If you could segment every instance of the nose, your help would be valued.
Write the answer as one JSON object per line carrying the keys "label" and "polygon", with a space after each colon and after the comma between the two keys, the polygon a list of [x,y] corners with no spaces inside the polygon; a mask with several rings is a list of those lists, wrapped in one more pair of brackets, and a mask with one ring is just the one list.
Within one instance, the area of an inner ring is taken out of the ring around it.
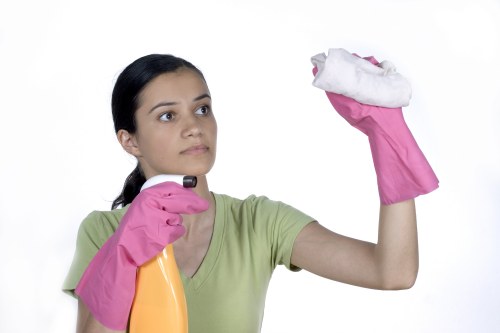
{"label": "nose", "polygon": [[201,135],[202,134],[202,130],[201,125],[199,121],[196,116],[193,115],[186,118],[184,120],[182,133],[183,137],[197,137]]}

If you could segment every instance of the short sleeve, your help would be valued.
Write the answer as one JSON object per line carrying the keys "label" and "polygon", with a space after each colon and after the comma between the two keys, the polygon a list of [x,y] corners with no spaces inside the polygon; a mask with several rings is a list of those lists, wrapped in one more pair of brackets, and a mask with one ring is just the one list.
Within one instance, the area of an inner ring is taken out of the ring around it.
{"label": "short sleeve", "polygon": [[301,269],[291,264],[291,257],[294,243],[297,236],[304,227],[311,222],[315,221],[315,219],[295,208],[279,201],[274,201],[264,197],[258,197],[254,199],[255,219],[267,220],[266,231],[266,236],[269,246],[271,254],[272,266],[283,265],[293,271],[298,271]]}
{"label": "short sleeve", "polygon": [[109,212],[103,212],[95,211],[89,214],[82,222],[78,231],[76,243],[76,248],[73,260],[63,285],[63,291],[75,297],[74,290],[88,265],[98,251],[106,241],[115,231],[123,214],[120,210]]}

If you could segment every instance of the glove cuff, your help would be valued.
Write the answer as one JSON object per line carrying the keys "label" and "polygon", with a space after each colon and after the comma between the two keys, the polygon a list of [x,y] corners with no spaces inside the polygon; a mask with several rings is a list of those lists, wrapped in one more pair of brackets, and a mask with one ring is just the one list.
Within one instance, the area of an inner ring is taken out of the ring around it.
{"label": "glove cuff", "polygon": [[368,136],[377,178],[380,199],[383,204],[387,205],[415,198],[420,195],[426,194],[438,188],[438,180],[433,170],[418,145],[411,132],[404,121],[401,109],[394,109],[385,111],[393,113],[392,125],[398,125],[387,128],[378,128],[377,131],[370,131]]}

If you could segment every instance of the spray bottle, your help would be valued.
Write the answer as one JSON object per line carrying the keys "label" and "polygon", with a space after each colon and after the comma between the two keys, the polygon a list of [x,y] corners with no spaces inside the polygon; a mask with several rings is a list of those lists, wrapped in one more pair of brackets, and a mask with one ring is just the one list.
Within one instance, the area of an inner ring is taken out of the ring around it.
{"label": "spray bottle", "polygon": [[[136,292],[132,306],[129,329],[130,333],[156,333],[160,332],[169,333],[188,333],[188,325],[187,306],[183,286],[175,259],[172,244],[168,244],[166,248],[154,258],[141,266],[138,270],[136,281]],[[158,175],[148,179],[142,187],[140,191],[162,182],[171,181],[175,182],[186,187],[195,187],[198,179],[194,176],[164,175]]]}

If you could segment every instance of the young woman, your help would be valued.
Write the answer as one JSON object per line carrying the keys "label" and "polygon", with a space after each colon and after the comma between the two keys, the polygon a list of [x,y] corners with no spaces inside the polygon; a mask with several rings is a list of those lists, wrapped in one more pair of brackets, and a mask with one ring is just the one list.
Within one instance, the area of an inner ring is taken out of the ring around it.
{"label": "young woman", "polygon": [[[154,175],[165,174],[196,175],[199,183],[193,190],[197,198],[202,198],[205,206],[189,211],[173,212],[170,216],[182,215],[182,224],[186,230],[172,238],[176,259],[183,283],[188,304],[190,332],[259,332],[262,323],[266,291],[274,268],[281,263],[292,271],[304,269],[329,279],[363,287],[379,289],[408,289],[414,284],[418,269],[418,250],[415,206],[412,198],[388,205],[381,204],[378,242],[374,244],[340,235],[325,228],[312,218],[285,204],[262,197],[250,196],[243,200],[211,192],[206,176],[213,166],[216,154],[217,125],[211,105],[210,91],[201,72],[188,61],[169,55],[150,55],[138,59],[127,67],[118,78],[112,95],[112,112],[118,140],[125,150],[137,158],[137,166],[127,179],[122,193],[113,203],[112,211],[91,213],[83,222],[79,230],[76,254],[64,286],[65,291],[73,293],[96,253],[116,250],[101,249],[106,240],[111,239],[118,227],[126,219],[129,224],[138,213],[139,190],[145,181]],[[78,310],[78,332],[108,332],[125,331],[124,327],[102,324],[79,297]],[[183,192],[179,196],[187,195],[187,201],[196,199]],[[97,293],[97,303],[102,294]]]}

